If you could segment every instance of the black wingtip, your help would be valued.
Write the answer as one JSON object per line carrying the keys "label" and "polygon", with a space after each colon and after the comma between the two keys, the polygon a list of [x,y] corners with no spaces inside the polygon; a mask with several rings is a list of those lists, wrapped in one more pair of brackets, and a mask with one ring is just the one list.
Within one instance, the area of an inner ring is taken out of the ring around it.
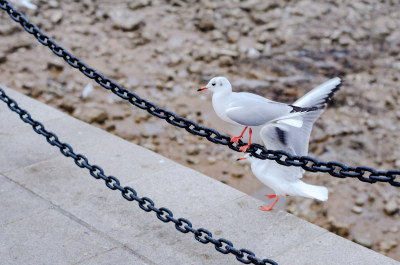
{"label": "black wingtip", "polygon": [[343,79],[339,77],[340,81],[339,84],[334,87],[324,100],[324,105],[328,105],[326,104],[331,101],[334,94],[339,90],[340,90],[341,87],[343,83]]}

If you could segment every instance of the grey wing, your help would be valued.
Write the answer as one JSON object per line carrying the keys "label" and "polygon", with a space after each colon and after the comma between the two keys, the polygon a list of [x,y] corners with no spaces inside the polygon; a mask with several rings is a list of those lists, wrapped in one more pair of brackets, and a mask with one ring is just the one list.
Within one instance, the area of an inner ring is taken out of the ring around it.
{"label": "grey wing", "polygon": [[[304,156],[308,155],[309,142],[312,129],[314,123],[319,116],[323,113],[323,109],[318,110],[309,112],[301,113],[302,123],[303,121],[301,128],[297,127],[291,126],[286,125],[287,131],[287,143],[293,150],[295,155]],[[278,120],[277,123],[279,124],[283,122]]]}
{"label": "grey wing", "polygon": [[[260,132],[262,138],[265,145],[268,149],[285,151],[291,154],[296,155],[294,148],[290,144],[294,135],[291,130],[294,129],[299,129],[297,128],[286,124],[270,123],[263,126]],[[269,172],[277,175],[284,180],[289,182],[293,182],[301,178],[304,171],[302,168],[291,166],[292,167],[287,167],[283,165],[280,165],[274,161],[268,161]]]}
{"label": "grey wing", "polygon": [[275,102],[254,94],[248,93],[242,92],[244,93],[234,93],[226,110],[226,115],[232,120],[240,124],[247,126],[259,126],[283,116],[287,115],[293,108],[286,104],[282,103]]}
{"label": "grey wing", "polygon": [[270,123],[263,126],[260,132],[260,134],[265,146],[269,149],[276,150],[280,150],[288,152],[294,155],[298,155],[295,150],[290,144],[292,142],[292,138],[295,134],[291,131],[298,128],[285,124],[279,124],[275,122],[274,123]]}
{"label": "grey wing", "polygon": [[[267,124],[263,126],[260,132],[260,135],[266,147],[270,149],[277,150],[282,150],[288,152],[293,155],[302,156],[308,155],[309,141],[312,127],[316,119],[322,114],[323,110],[315,110],[317,111],[305,112],[300,114],[302,119],[302,127],[291,126],[290,118],[278,120],[272,123]],[[304,171],[300,167],[299,169],[301,172],[300,177]]]}
{"label": "grey wing", "polygon": [[331,79],[327,81],[315,88],[310,91],[305,95],[293,103],[292,105],[300,107],[310,107],[315,106],[324,107],[331,98],[335,92],[339,90],[341,85],[341,79],[337,77]]}

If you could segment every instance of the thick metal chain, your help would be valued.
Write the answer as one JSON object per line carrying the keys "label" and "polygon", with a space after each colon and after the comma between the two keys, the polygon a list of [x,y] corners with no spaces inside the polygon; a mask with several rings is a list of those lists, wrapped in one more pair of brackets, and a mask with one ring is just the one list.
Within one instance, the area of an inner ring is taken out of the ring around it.
{"label": "thick metal chain", "polygon": [[16,101],[7,96],[3,89],[0,86],[0,100],[7,104],[10,110],[18,114],[22,121],[31,125],[33,129],[36,133],[45,137],[48,143],[59,148],[61,153],[66,157],[71,157],[79,168],[85,168],[89,170],[91,176],[97,179],[103,179],[107,187],[112,190],[119,190],[123,198],[129,201],[137,201],[140,208],[147,212],[154,211],[158,219],[166,223],[173,222],[177,230],[183,233],[192,232],[196,240],[204,244],[210,243],[214,244],[216,250],[224,254],[231,254],[235,255],[237,260],[245,264],[250,264],[263,265],[267,264],[278,265],[276,262],[270,259],[258,259],[253,252],[247,249],[238,249],[234,247],[232,242],[224,238],[215,239],[209,230],[202,228],[194,229],[190,220],[183,218],[174,219],[172,211],[164,207],[159,208],[155,207],[155,203],[149,197],[139,197],[136,191],[131,187],[121,185],[119,179],[113,176],[107,176],[104,171],[100,166],[90,164],[88,159],[83,155],[75,152],[69,144],[61,142],[55,134],[46,130],[42,123],[33,119],[27,111],[19,107]]}
{"label": "thick metal chain", "polygon": [[[37,26],[29,22],[22,13],[16,10],[5,0],[0,0],[0,9],[6,11],[12,19],[20,24],[27,32],[31,34],[42,44],[47,47],[56,55],[63,58],[68,64],[77,69],[89,78],[93,80],[106,89],[111,91],[121,98],[128,101],[135,106],[145,110],[149,113],[173,125],[184,129],[192,134],[206,138],[210,141],[217,144],[227,145],[231,149],[240,152],[239,148],[247,144],[240,140],[238,144],[230,143],[230,136],[224,135],[213,129],[198,125],[193,121],[183,118],[172,112],[159,107],[155,104],[122,87],[114,81],[105,77],[98,71],[86,65],[83,61],[76,57],[59,45],[47,35],[43,34]],[[352,167],[339,162],[332,161],[328,162],[324,162],[308,156],[295,156],[283,151],[277,150],[270,150],[263,146],[258,144],[252,144],[247,152],[260,159],[264,159],[274,160],[281,165],[301,167],[307,171],[328,173],[332,176],[340,178],[352,177],[368,183],[387,182],[392,186],[400,187],[400,170],[378,171],[372,168],[364,166]],[[397,176],[399,178],[396,182]]]}

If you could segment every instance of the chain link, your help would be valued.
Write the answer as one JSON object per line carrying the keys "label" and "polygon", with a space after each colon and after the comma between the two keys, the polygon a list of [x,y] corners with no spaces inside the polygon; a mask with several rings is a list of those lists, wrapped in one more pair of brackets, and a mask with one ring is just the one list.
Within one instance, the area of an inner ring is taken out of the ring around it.
{"label": "chain link", "polygon": [[[20,108],[14,100],[7,96],[3,89],[0,87],[0,100],[7,104],[9,109],[17,113],[24,122],[30,125],[36,133],[45,137],[48,143],[59,148],[61,153],[67,157],[71,157],[79,168],[85,168],[89,170],[91,176],[97,179],[103,179],[107,187],[112,190],[119,190],[123,198],[129,201],[137,201],[140,208],[146,212],[155,212],[158,219],[166,223],[171,221],[175,224],[175,228],[182,233],[193,233],[196,240],[204,244],[211,243],[215,245],[216,250],[224,254],[232,253],[241,262],[247,264],[266,265],[264,264],[278,265],[275,261],[267,259],[262,260],[255,257],[254,253],[245,249],[236,250],[231,242],[223,238],[215,239],[210,231],[203,228],[196,229],[192,227],[192,223],[188,220],[184,218],[175,219],[171,210],[164,207],[157,208],[153,200],[147,197],[139,197],[134,188],[127,186],[121,186],[119,179],[113,176],[109,176],[105,175],[104,170],[99,166],[90,164],[89,160],[83,154],[77,154],[69,144],[61,142],[55,134],[46,130],[43,124],[33,119],[29,113],[25,110]],[[220,249],[222,242],[229,242],[229,247],[222,251]],[[245,258],[243,253],[246,253],[247,259]]]}
{"label": "chain link", "polygon": [[[111,79],[106,78],[96,70],[88,66],[82,61],[60,46],[48,36],[42,33],[38,27],[27,20],[22,13],[16,10],[5,0],[0,0],[0,8],[8,13],[12,19],[20,24],[27,32],[31,34],[42,44],[46,46],[58,56],[63,58],[68,64],[77,69],[89,78],[93,80],[106,89],[111,91],[122,99],[126,100],[136,107],[146,110],[150,114],[164,120],[170,124],[180,128],[184,128],[188,132],[197,136],[204,137],[211,142],[218,144],[226,145],[231,149],[238,152],[240,147],[247,144],[240,140],[238,144],[231,143],[229,136],[221,134],[216,130],[198,125],[196,122],[183,118],[172,112],[161,108],[155,104],[124,88]],[[260,159],[264,159],[274,160],[281,165],[301,167],[306,171],[328,173],[332,176],[340,178],[356,178],[361,181],[369,183],[382,182],[387,182],[393,186],[400,187],[400,170],[378,171],[364,166],[354,167],[350,167],[336,161],[322,162],[308,156],[301,157],[292,155],[286,152],[277,150],[270,150],[263,146],[256,144],[252,144],[246,152]],[[35,125],[34,130],[41,131],[40,123]],[[29,124],[32,122],[27,119]]]}

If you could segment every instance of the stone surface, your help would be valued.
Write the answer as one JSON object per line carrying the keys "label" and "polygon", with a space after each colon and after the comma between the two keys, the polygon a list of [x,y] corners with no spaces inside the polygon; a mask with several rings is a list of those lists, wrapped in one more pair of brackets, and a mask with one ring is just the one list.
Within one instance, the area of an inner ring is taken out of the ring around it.
{"label": "stone surface", "polygon": [[10,181],[6,178],[0,175],[0,202],[1,200],[0,209],[0,227],[4,226],[24,218],[35,214],[45,210],[50,207],[50,203],[28,192],[16,184]]}
{"label": "stone surface", "polygon": [[114,249],[105,251],[105,252],[94,257],[85,260],[79,263],[79,265],[114,265],[118,264],[119,265],[152,265],[157,264],[150,261],[144,257],[138,257],[135,255],[133,255],[131,250],[122,248],[116,248]]}
{"label": "stone surface", "polygon": [[[75,166],[72,159],[57,155],[54,159],[38,162],[26,167],[11,171],[7,175],[14,180],[24,186],[29,186],[31,190],[55,204],[60,205],[67,203],[83,201],[89,195],[95,193],[100,193],[105,190],[104,181],[94,179],[87,170]],[[153,175],[160,171],[164,171],[172,167],[176,168],[175,164],[171,161],[165,158],[138,146],[129,144],[125,141],[112,135],[105,137],[94,133],[98,129],[91,127],[95,130],[90,130],[89,128],[85,128],[84,134],[91,132],[93,142],[88,145],[81,145],[80,152],[85,154],[91,164],[96,164],[101,165],[104,170],[105,174],[115,176],[120,180],[122,185],[126,185],[137,179],[141,178],[149,174]],[[77,131],[81,130],[84,123],[78,121],[70,118],[72,122],[63,122],[64,125],[69,125]],[[79,183],[79,185],[72,185],[69,190],[72,196],[66,197],[62,192],[65,186],[67,186],[71,183]],[[59,174],[60,171],[70,172],[66,175]],[[95,142],[104,144],[102,145],[94,145]],[[46,141],[41,143],[46,146]],[[142,155],[137,156],[138,152]],[[78,144],[72,144],[73,147]],[[133,160],[132,157],[138,157]]]}
{"label": "stone surface", "polygon": [[[0,142],[2,142],[3,152],[0,152],[0,172],[8,171],[42,161],[55,157],[60,157],[62,156],[58,148],[47,144],[46,139],[36,134],[29,125],[20,122],[23,126],[21,127],[18,125],[7,130],[6,134],[0,134]],[[74,151],[79,153],[83,148],[91,146],[99,142],[100,139],[108,134],[100,129],[98,129],[80,121],[64,115],[58,119],[56,118],[43,123],[47,130],[56,133],[61,142],[67,142],[73,146]],[[49,108],[45,107],[43,110],[51,117],[56,117]],[[29,104],[20,104],[26,105],[29,110]],[[29,149],[29,153],[26,147],[26,145]],[[34,115],[31,116],[36,119]],[[93,129],[88,130],[89,127]]]}
{"label": "stone surface", "polygon": [[[44,141],[39,141],[26,131],[18,129],[17,125],[2,139],[19,138],[14,145],[0,139],[0,143],[7,143],[5,147],[0,149],[1,161],[23,160],[23,163],[15,163],[0,175],[0,198],[2,202],[0,214],[0,259],[7,264],[188,264],[229,264],[237,261],[233,255],[222,255],[211,246],[198,243],[191,234],[182,234],[175,229],[173,223],[164,223],[157,219],[154,213],[146,213],[139,208],[136,202],[129,202],[121,198],[120,192],[107,189],[102,180],[94,180],[85,169],[80,169],[69,159],[51,153],[54,147],[42,148],[48,144]],[[175,218],[189,218],[195,228],[203,227],[211,231],[216,238],[225,238],[232,241],[235,247],[250,249],[259,257],[276,259],[280,264],[347,264],[378,264],[400,264],[395,261],[336,236],[323,229],[282,211],[263,212],[258,209],[263,203],[202,174],[175,163],[165,158],[68,116],[63,116],[47,121],[46,125],[88,157],[90,162],[101,165],[107,173],[114,175],[121,180],[121,185],[128,185],[136,189],[138,196],[147,196],[154,200],[156,207],[169,207],[173,212]],[[52,109],[38,103],[36,111],[48,111],[47,115],[51,115]],[[392,241],[381,248],[389,249],[395,246]],[[16,92],[15,99],[23,101],[24,97]],[[9,115],[2,118],[7,121],[16,118]]]}
{"label": "stone surface", "polygon": [[321,265],[335,265],[340,264],[363,265],[374,265],[378,264],[393,265],[397,265],[400,263],[368,249],[350,242],[330,233],[325,233],[325,234],[295,248],[293,248],[279,256],[276,257],[276,261],[280,264],[302,265],[306,264]]}
{"label": "stone surface", "polygon": [[0,255],[3,264],[72,264],[114,248],[116,243],[105,238],[70,217],[62,214],[56,210],[50,209],[40,213],[10,224],[0,227]]}

